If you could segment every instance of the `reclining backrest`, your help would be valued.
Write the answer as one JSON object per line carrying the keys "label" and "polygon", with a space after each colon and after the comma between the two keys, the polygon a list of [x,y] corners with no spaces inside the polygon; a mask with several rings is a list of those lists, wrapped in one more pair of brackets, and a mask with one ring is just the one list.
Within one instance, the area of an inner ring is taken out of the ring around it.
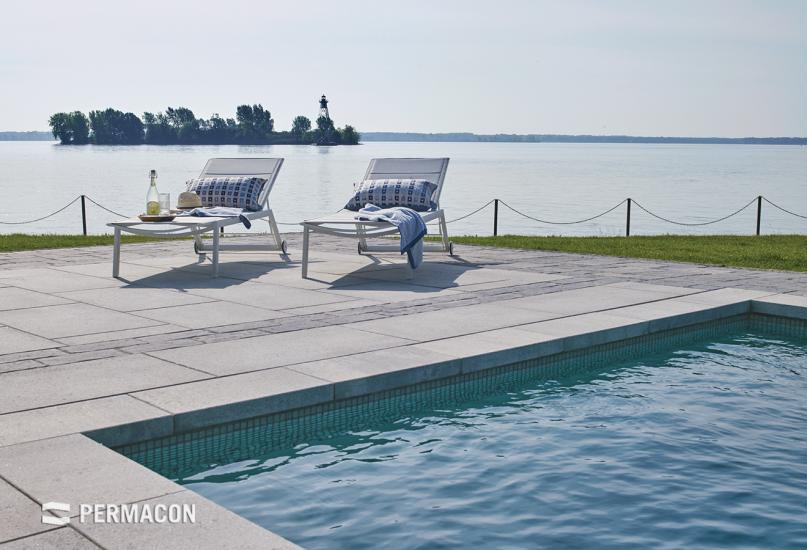
{"label": "reclining backrest", "polygon": [[430,181],[438,186],[433,194],[433,199],[439,209],[439,200],[446,174],[449,158],[380,158],[371,160],[364,179],[422,179]]}
{"label": "reclining backrest", "polygon": [[275,180],[284,160],[283,158],[213,158],[208,160],[199,177],[225,177],[254,176],[268,179],[258,199],[259,204],[266,204],[268,196],[274,184]]}

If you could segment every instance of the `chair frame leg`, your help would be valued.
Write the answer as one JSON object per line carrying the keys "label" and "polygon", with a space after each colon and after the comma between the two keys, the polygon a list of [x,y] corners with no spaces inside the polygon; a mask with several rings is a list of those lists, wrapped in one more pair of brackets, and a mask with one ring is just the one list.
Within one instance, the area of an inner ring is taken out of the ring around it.
{"label": "chair frame leg", "polygon": [[280,234],[278,226],[272,210],[268,209],[270,214],[266,217],[269,224],[271,233],[274,238],[276,246],[282,251],[283,247],[283,243],[282,238]]}
{"label": "chair frame leg", "polygon": [[114,231],[113,246],[113,263],[112,276],[115,278],[119,278],[120,264],[121,231],[119,227],[115,227]]}
{"label": "chair frame leg", "polygon": [[204,251],[204,247],[201,233],[195,230],[193,231],[194,249],[197,254],[197,263],[203,263],[206,258],[206,254]]}
{"label": "chair frame leg", "polygon": [[220,230],[218,226],[214,226],[212,233],[212,277],[218,277],[219,273],[219,254],[220,234]]}
{"label": "chair frame leg", "polygon": [[448,235],[447,226],[445,215],[444,211],[441,210],[439,216],[439,223],[442,240],[443,248],[445,252],[450,253],[450,243]]}
{"label": "chair frame leg", "polygon": [[360,253],[366,251],[368,247],[367,248],[367,243],[365,230],[365,226],[362,224],[357,224],[356,226],[359,243],[359,247]]}
{"label": "chair frame leg", "polygon": [[302,278],[307,280],[308,276],[309,247],[310,230],[308,226],[304,226],[303,234],[302,257]]}

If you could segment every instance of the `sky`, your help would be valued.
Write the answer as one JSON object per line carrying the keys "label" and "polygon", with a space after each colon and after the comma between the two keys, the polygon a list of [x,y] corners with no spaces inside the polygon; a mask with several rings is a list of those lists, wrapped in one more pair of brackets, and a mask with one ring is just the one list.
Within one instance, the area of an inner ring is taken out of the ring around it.
{"label": "sky", "polygon": [[233,118],[237,104],[261,103],[273,113],[276,129],[288,129],[296,114],[316,118],[319,95],[326,93],[336,125],[351,124],[361,131],[666,135],[671,136],[807,136],[807,0],[677,0],[669,2],[636,0],[438,0],[228,1],[144,0],[5,0],[0,6],[0,130],[45,130],[51,112],[111,108],[137,113],[186,105],[202,118],[216,113]]}

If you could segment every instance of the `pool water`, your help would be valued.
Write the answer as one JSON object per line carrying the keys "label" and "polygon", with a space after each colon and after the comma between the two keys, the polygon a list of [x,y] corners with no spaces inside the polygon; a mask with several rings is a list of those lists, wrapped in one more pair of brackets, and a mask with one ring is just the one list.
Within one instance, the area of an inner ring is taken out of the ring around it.
{"label": "pool water", "polygon": [[736,331],[693,340],[682,346],[635,358],[586,363],[586,368],[517,369],[375,401],[360,402],[347,409],[324,411],[302,423],[290,417],[280,433],[264,424],[140,451],[129,455],[233,511],[307,548],[735,548],[807,548],[807,340],[760,332]]}

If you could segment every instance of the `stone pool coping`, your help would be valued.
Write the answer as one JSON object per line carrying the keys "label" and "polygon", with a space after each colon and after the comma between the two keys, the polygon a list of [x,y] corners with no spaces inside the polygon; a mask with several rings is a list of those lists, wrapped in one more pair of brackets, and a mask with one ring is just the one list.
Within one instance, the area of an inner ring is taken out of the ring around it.
{"label": "stone pool coping", "polygon": [[[376,351],[367,352],[287,366],[290,371],[307,375],[319,381],[315,384],[285,380],[283,376],[272,376],[279,368],[268,368],[216,379],[225,381],[201,392],[185,387],[202,384],[192,383],[131,394],[150,404],[176,411],[147,419],[84,431],[83,434],[108,447],[117,447],[261,416],[289,411],[485,370],[566,352],[578,350],[750,313],[788,318],[807,319],[807,298],[788,295],[768,295],[748,300],[740,297],[762,294],[737,288],[691,294],[682,297],[589,313],[556,317],[533,323]],[[257,395],[247,399],[241,399],[249,382],[255,382]],[[671,315],[662,313],[667,308],[689,310]],[[434,351],[446,357],[435,362],[434,355],[422,351]],[[268,380],[272,388],[257,385]]]}
{"label": "stone pool coping", "polygon": [[[251,355],[239,353],[239,342],[260,342],[266,354],[259,359],[271,364],[294,332],[266,334],[257,323],[240,327],[239,340],[219,341],[215,331],[202,334],[194,346],[174,349],[127,342],[134,354],[120,353],[94,358],[104,347],[93,342],[75,343],[70,352],[84,361],[69,364],[69,369],[43,366],[64,376],[53,378],[53,384],[71,384],[71,376],[91,376],[96,362],[119,365],[122,373],[136,367],[170,373],[171,377],[149,389],[115,392],[48,406],[37,406],[37,392],[48,392],[48,387],[31,387],[19,409],[0,415],[0,508],[6,521],[0,528],[1,549],[37,546],[45,548],[291,548],[295,545],[137,464],[109,448],[242,419],[321,404],[546,356],[749,313],[807,319],[807,297],[780,292],[787,288],[776,280],[767,289],[705,288],[666,281],[657,285],[649,276],[644,282],[595,280],[587,286],[558,270],[555,277],[575,283],[546,294],[515,294],[508,288],[496,301],[412,311],[389,318],[382,314],[348,320],[345,326],[366,335],[372,345],[352,349],[337,345],[321,358],[297,362],[281,358],[275,366],[251,365]],[[199,523],[191,525],[80,524],[75,517],[79,503],[147,503],[196,503]],[[51,501],[70,502],[73,522],[60,528],[40,523],[40,504]],[[344,333],[329,326],[330,317],[323,324],[297,327],[296,333],[321,342],[338,341]],[[51,361],[55,366],[63,355],[33,352],[19,361]],[[623,268],[630,273],[639,265],[655,270],[657,263],[628,261]],[[632,299],[601,300],[599,307],[592,298],[612,294],[617,298],[632,295]],[[454,290],[451,300],[468,300]],[[512,285],[524,284],[514,273]],[[452,330],[451,323],[465,325],[461,330]],[[595,262],[587,257],[574,257],[581,262]],[[762,272],[758,278],[781,276]],[[475,294],[501,292],[495,288]],[[540,272],[552,273],[541,263]],[[198,373],[188,378],[187,369]]]}

